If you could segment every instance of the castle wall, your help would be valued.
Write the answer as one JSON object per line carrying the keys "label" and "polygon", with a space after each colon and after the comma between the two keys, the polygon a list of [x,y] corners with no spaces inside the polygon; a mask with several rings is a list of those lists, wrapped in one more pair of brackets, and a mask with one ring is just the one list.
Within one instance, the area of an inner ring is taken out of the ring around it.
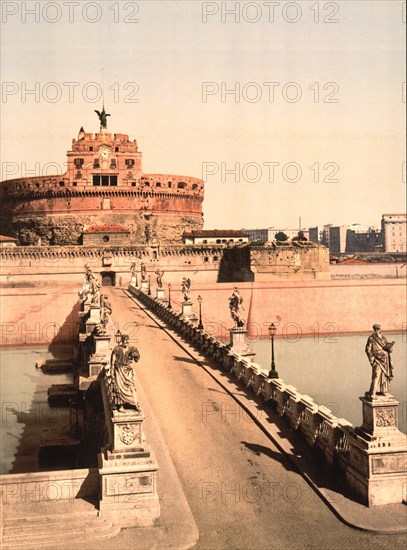
{"label": "castle wall", "polygon": [[0,232],[18,237],[21,245],[43,244],[58,245],[78,244],[83,230],[91,225],[105,224],[110,225],[123,225],[130,230],[130,244],[144,244],[155,237],[162,244],[181,242],[183,232],[203,228],[202,209],[202,195],[190,195],[181,190],[182,194],[163,192],[151,193],[135,190],[90,189],[86,191],[64,189],[56,191],[31,191],[18,198],[13,194],[4,196],[1,211]]}

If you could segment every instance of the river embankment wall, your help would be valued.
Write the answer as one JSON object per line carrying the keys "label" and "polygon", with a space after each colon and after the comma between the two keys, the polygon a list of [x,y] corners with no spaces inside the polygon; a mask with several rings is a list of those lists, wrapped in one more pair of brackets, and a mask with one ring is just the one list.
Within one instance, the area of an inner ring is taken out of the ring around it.
{"label": "river embankment wall", "polygon": [[[299,338],[305,336],[333,338],[338,334],[367,333],[371,331],[372,323],[380,323],[385,332],[401,332],[407,329],[406,309],[407,287],[402,279],[307,281],[298,281],[227,283],[206,283],[192,276],[191,297],[194,311],[198,314],[198,295],[202,296],[202,319],[207,332],[220,339],[227,340],[232,322],[229,310],[229,299],[234,287],[238,286],[241,295],[250,338],[268,338],[268,327],[272,321],[277,325],[277,337]],[[1,346],[15,346],[32,344],[71,343],[77,331],[77,305],[78,297],[76,280],[71,283],[56,280],[51,284],[35,282],[29,287],[5,287],[1,289]],[[182,294],[180,281],[171,284],[171,301],[174,309],[181,311]],[[151,285],[151,294],[155,297],[156,287],[154,280]],[[164,279],[164,290],[168,297],[168,287]],[[115,319],[120,321],[120,312],[115,312]]]}

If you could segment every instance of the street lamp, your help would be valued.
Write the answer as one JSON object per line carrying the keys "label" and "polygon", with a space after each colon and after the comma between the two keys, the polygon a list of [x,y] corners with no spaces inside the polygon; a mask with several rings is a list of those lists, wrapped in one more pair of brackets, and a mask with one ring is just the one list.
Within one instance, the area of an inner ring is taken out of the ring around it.
{"label": "street lamp", "polygon": [[122,339],[122,334],[120,330],[118,329],[115,334],[115,340],[117,344],[120,344]]}
{"label": "street lamp", "polygon": [[168,283],[168,306],[166,306],[170,309],[172,308],[171,299],[171,283]]}
{"label": "street lamp", "polygon": [[203,330],[202,315],[202,299],[201,295],[198,295],[197,299],[199,304],[199,320],[198,327],[196,327],[200,330]]}
{"label": "street lamp", "polygon": [[274,351],[274,337],[276,333],[277,329],[276,325],[272,322],[268,328],[271,344],[271,369],[269,373],[269,378],[276,379],[274,378],[279,378],[278,372],[277,372],[275,368]]}
{"label": "street lamp", "polygon": [[151,295],[151,278],[149,274],[148,277],[148,287],[147,294],[150,295]]}

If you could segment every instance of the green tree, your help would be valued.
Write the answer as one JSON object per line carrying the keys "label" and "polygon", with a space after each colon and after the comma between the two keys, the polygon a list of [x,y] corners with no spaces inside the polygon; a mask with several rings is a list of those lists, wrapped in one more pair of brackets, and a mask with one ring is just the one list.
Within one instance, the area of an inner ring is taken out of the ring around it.
{"label": "green tree", "polygon": [[287,241],[289,238],[284,232],[280,231],[275,234],[275,240],[278,241]]}

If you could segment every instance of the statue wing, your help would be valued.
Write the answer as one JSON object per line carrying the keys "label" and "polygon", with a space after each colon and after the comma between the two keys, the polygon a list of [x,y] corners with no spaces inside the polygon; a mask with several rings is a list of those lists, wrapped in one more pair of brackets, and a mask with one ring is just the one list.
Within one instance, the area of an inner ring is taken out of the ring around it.
{"label": "statue wing", "polygon": [[97,110],[95,110],[95,111],[99,117],[101,117],[101,113]]}

